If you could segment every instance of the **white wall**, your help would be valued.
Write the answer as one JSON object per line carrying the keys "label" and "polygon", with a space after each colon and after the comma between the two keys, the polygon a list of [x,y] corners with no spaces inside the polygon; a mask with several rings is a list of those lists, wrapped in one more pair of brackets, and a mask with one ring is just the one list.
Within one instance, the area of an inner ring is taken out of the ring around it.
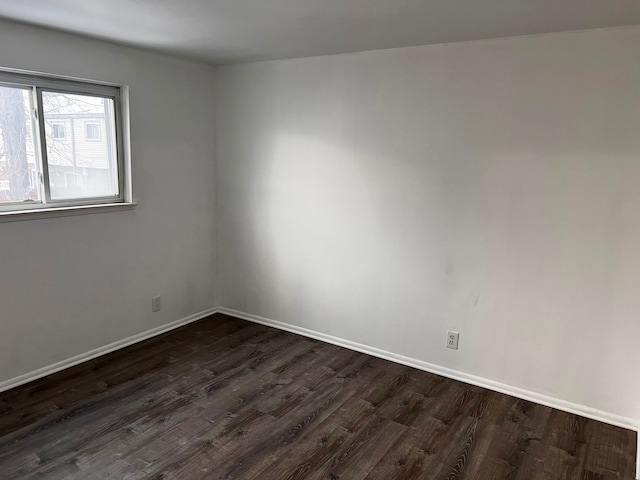
{"label": "white wall", "polygon": [[[220,305],[318,331],[629,418],[640,419],[640,382],[637,373],[640,335],[640,27],[631,27],[257,63],[217,69],[217,198]],[[444,349],[445,329],[461,332],[459,352]]]}
{"label": "white wall", "polygon": [[[25,69],[130,85],[132,167],[134,195],[140,205],[135,210],[0,224],[0,382],[204,310],[214,306],[215,236],[214,202],[213,81],[213,68],[64,34],[0,21],[0,66]],[[162,294],[163,305],[160,312],[151,314],[151,296]]]}

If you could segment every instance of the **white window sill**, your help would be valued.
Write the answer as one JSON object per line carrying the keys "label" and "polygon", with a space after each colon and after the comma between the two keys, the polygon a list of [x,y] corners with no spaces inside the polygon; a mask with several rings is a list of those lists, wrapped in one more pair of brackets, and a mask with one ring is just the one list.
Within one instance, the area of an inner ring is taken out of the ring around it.
{"label": "white window sill", "polygon": [[24,210],[4,211],[0,211],[0,223],[15,221],[33,220],[43,218],[49,218],[80,215],[127,210],[133,210],[137,205],[137,203],[129,202],[124,203],[117,203],[90,205],[76,206],[58,207]]}

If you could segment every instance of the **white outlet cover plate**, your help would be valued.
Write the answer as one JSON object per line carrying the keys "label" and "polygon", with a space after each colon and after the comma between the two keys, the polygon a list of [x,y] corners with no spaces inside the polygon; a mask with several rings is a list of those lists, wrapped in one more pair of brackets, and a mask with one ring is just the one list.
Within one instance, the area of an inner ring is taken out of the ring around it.
{"label": "white outlet cover plate", "polygon": [[446,347],[452,349],[456,350],[458,349],[459,337],[459,332],[448,330],[447,332],[446,343]]}
{"label": "white outlet cover plate", "polygon": [[161,297],[159,296],[155,296],[153,297],[152,298],[152,312],[156,312],[161,310]]}

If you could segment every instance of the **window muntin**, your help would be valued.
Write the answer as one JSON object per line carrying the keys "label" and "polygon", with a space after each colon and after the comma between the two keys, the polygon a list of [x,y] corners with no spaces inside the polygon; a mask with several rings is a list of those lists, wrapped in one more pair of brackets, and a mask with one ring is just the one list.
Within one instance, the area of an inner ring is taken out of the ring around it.
{"label": "window muntin", "polygon": [[0,211],[89,205],[124,202],[125,175],[123,154],[120,91],[118,87],[0,71]]}

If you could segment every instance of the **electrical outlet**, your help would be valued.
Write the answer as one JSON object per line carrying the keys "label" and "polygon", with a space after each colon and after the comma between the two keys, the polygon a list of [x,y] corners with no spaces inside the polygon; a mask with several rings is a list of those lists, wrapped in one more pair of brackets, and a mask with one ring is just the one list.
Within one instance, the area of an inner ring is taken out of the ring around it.
{"label": "electrical outlet", "polygon": [[152,312],[156,312],[161,310],[161,296],[155,296],[151,298],[152,302]]}
{"label": "electrical outlet", "polygon": [[452,349],[456,350],[458,349],[459,337],[459,333],[454,331],[447,331],[446,343],[446,347]]}

